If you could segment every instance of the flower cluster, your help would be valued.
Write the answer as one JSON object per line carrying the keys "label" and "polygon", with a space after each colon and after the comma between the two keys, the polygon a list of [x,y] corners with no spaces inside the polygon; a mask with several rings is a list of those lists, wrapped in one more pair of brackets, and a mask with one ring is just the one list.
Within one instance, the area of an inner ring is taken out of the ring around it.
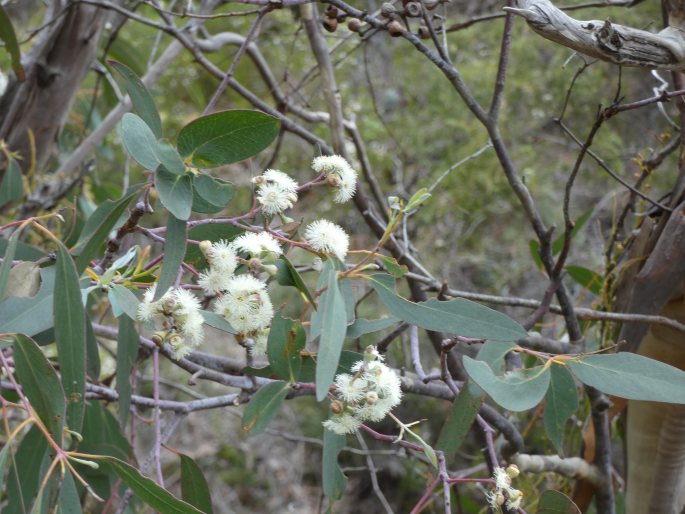
{"label": "flower cluster", "polygon": [[[253,356],[265,354],[270,322],[274,314],[274,309],[267,291],[267,284],[251,274],[234,275],[239,262],[248,264],[249,269],[255,271],[266,268],[281,254],[282,250],[277,240],[267,232],[258,233],[245,233],[229,243],[225,241],[214,242],[204,241],[199,245],[209,263],[209,269],[200,275],[198,283],[208,294],[220,296],[214,304],[214,312],[224,317],[231,326],[243,337],[249,337],[255,342],[250,351]],[[242,259],[240,253],[247,258]]]}
{"label": "flower cluster", "polygon": [[304,236],[314,250],[327,254],[332,254],[343,262],[348,252],[349,244],[349,237],[345,231],[339,226],[329,221],[323,220],[317,220],[309,224],[305,229]]}
{"label": "flower cluster", "polygon": [[202,342],[204,335],[203,325],[204,319],[200,312],[200,302],[192,293],[184,289],[172,289],[165,293],[160,299],[153,301],[156,290],[156,284],[145,292],[143,300],[138,307],[137,318],[142,321],[152,321],[160,324],[163,331],[162,340],[166,340],[172,345],[177,359],[184,357]]}
{"label": "flower cluster", "polygon": [[512,487],[511,484],[512,479],[517,477],[520,473],[518,467],[514,465],[510,465],[506,469],[499,467],[495,468],[493,478],[495,482],[495,490],[487,493],[486,497],[491,508],[496,513],[501,513],[503,504],[510,510],[517,510],[521,505],[523,497],[523,493],[519,490]]}
{"label": "flower cluster", "polygon": [[335,383],[337,398],[331,405],[331,417],[323,423],[324,427],[337,434],[345,434],[354,432],[364,421],[381,421],[401,400],[401,386],[399,378],[394,371],[385,365],[375,347],[371,346],[366,348],[363,360],[354,364],[351,370],[354,374],[341,374],[336,376]]}
{"label": "flower cluster", "polygon": [[292,208],[297,199],[297,193],[298,183],[285,173],[278,170],[268,169],[261,175],[253,179],[253,182],[256,186],[256,197],[261,206],[262,211],[265,215],[270,216],[281,213],[287,209]]}
{"label": "flower cluster", "polygon": [[319,156],[314,159],[311,166],[314,171],[325,174],[328,182],[335,191],[334,201],[338,203],[345,203],[353,197],[356,190],[357,178],[357,173],[345,159],[337,154],[330,156]]}

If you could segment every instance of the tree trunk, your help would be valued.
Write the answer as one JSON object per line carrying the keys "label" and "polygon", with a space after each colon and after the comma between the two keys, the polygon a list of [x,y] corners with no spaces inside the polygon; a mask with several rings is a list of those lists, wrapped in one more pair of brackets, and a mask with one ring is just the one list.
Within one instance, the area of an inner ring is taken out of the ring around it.
{"label": "tree trunk", "polygon": [[97,7],[71,2],[54,1],[49,16],[61,15],[57,21],[48,28],[29,56],[25,66],[27,79],[23,82],[13,81],[0,101],[0,138],[7,142],[11,150],[19,152],[22,158],[20,165],[24,173],[30,168],[33,151],[29,132],[35,141],[35,169],[40,172],[46,164],[78,90],[93,60],[103,28],[106,11]]}

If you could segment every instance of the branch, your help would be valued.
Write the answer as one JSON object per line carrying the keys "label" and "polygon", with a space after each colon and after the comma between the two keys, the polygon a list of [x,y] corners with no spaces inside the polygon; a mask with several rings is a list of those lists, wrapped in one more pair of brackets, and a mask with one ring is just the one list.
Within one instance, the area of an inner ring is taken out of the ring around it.
{"label": "branch", "polygon": [[523,17],[532,29],[545,38],[589,56],[624,66],[642,67],[671,70],[685,70],[685,34],[680,27],[669,26],[657,34],[642,30],[598,20],[580,21],[569,16],[553,5],[550,0],[516,0],[517,7],[503,7],[506,11]]}

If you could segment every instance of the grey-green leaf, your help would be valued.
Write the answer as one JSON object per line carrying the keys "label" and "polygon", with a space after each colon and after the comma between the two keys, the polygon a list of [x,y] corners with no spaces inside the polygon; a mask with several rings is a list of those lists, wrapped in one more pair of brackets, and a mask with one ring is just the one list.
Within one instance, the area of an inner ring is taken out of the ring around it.
{"label": "grey-green leaf", "polygon": [[139,339],[133,320],[126,315],[119,317],[119,329],[117,337],[116,382],[116,389],[119,395],[118,408],[118,415],[120,424],[123,428],[127,424],[131,399],[131,390],[130,375],[138,353]]}
{"label": "grey-green leaf", "polygon": [[575,411],[578,405],[578,400],[575,382],[566,367],[561,365],[552,365],[550,371],[550,386],[545,397],[545,404],[543,418],[544,426],[548,436],[558,452],[562,453],[562,443],[564,428],[567,421]]}
{"label": "grey-green leaf", "polygon": [[109,300],[112,306],[112,311],[115,317],[119,318],[124,313],[132,319],[136,319],[138,306],[140,302],[133,292],[126,287],[118,284],[113,284],[108,293]]}
{"label": "grey-green leaf", "polygon": [[302,325],[292,320],[284,318],[278,312],[272,322],[267,343],[267,354],[270,365],[274,372],[281,378],[292,382],[296,381],[299,375],[301,366],[301,359],[300,352],[304,346],[306,337]]}
{"label": "grey-green leaf", "polygon": [[355,339],[367,334],[372,333],[389,328],[401,322],[399,318],[392,316],[371,320],[359,318],[352,324],[347,327],[346,338]]}
{"label": "grey-green leaf", "polygon": [[143,167],[151,171],[156,169],[161,162],[156,152],[157,144],[157,138],[151,129],[143,119],[132,113],[125,113],[122,118],[119,131],[122,142],[128,154]]}
{"label": "grey-green leaf", "polygon": [[463,361],[464,367],[470,378],[480,387],[498,404],[508,410],[517,412],[530,409],[540,403],[548,389],[550,378],[549,368],[543,366],[527,369],[522,369],[507,373],[501,377],[496,376],[487,363],[464,356]]}
{"label": "grey-green leaf", "polygon": [[[10,469],[5,490],[7,503],[2,514],[24,514],[29,512],[30,503],[39,486],[41,464],[48,449],[46,437],[34,424],[23,437],[14,455],[10,454]],[[6,447],[10,447],[9,443]]]}
{"label": "grey-green leaf", "polygon": [[162,131],[161,120],[151,95],[139,77],[127,66],[119,62],[112,60],[108,60],[108,64],[116,70],[126,82],[126,87],[131,100],[132,105],[138,114],[146,123],[157,138],[162,138]]}
{"label": "grey-green leaf", "polygon": [[322,479],[323,493],[333,501],[340,499],[344,493],[347,483],[347,479],[341,470],[338,464],[338,456],[340,452],[346,445],[346,436],[337,434],[325,429],[324,428],[323,437]]}
{"label": "grey-green leaf", "polygon": [[13,201],[20,200],[24,194],[21,170],[16,160],[10,157],[8,160],[8,164],[4,175],[0,184],[0,208]]}
{"label": "grey-green leaf", "polygon": [[235,195],[235,191],[233,185],[229,182],[204,174],[200,174],[194,178],[193,186],[198,195],[206,202],[217,209],[209,212],[217,212],[225,208]]}
{"label": "grey-green leaf", "polygon": [[61,444],[62,438],[62,431],[66,410],[66,402],[63,387],[56,372],[39,347],[32,339],[21,334],[16,334],[13,339],[14,353],[14,358],[18,381],[36,413],[48,429],[55,441]]}
{"label": "grey-green leaf", "polygon": [[50,329],[53,325],[53,295],[55,275],[55,266],[49,268],[45,268],[40,271],[42,283],[38,293],[33,297],[12,297],[0,302],[0,332],[7,333],[21,333],[30,337]]}
{"label": "grey-green leaf", "polygon": [[405,321],[425,329],[496,341],[515,341],[526,336],[526,331],[518,324],[507,316],[482,305],[463,299],[456,299],[449,301],[440,301],[433,299],[419,303],[414,303],[399,296],[395,291],[393,278],[385,274],[377,274],[369,277],[374,289],[382,301],[392,314]]}
{"label": "grey-green leaf", "polygon": [[540,497],[536,514],[581,514],[580,509],[574,504],[572,500],[562,493],[554,490],[546,490]]}
{"label": "grey-green leaf", "polygon": [[9,239],[8,245],[6,251],[3,256],[3,261],[1,266],[0,264],[0,300],[4,297],[12,266],[18,242],[18,240],[21,230],[16,230]]}
{"label": "grey-green leaf", "polygon": [[65,472],[59,494],[57,509],[57,514],[78,514],[82,512],[80,499],[71,471],[67,469]]}
{"label": "grey-green leaf", "polygon": [[187,241],[186,234],[186,221],[177,219],[173,216],[169,216],[167,220],[166,230],[166,238],[164,248],[164,255],[161,272],[158,280],[154,299],[155,301],[161,298],[174,283],[179,272],[185,254]]}
{"label": "grey-green leaf", "polygon": [[250,435],[254,435],[264,430],[275,415],[288,394],[289,389],[289,385],[282,381],[277,381],[268,384],[260,389],[253,397],[248,404],[243,415],[242,429]]}
{"label": "grey-green leaf", "polygon": [[174,216],[180,220],[186,220],[190,217],[193,200],[192,178],[187,175],[175,175],[160,165],[155,174],[155,185],[159,194],[160,199],[165,208],[169,210]]}
{"label": "grey-green leaf", "polygon": [[281,285],[286,286],[292,286],[298,289],[310,304],[316,311],[316,305],[312,295],[298,271],[296,269],[286,256],[282,255],[276,263],[278,270],[276,277],[277,282]]}
{"label": "grey-green leaf", "polygon": [[347,327],[347,320],[344,300],[338,285],[337,273],[333,260],[329,259],[325,262],[321,278],[327,289],[320,295],[319,307],[312,317],[312,329],[319,337],[319,349],[317,357],[316,374],[316,397],[319,402],[327,397],[329,387],[333,383],[340,358]]}
{"label": "grey-green leaf", "polygon": [[632,353],[623,352],[618,354],[584,356],[576,360],[569,360],[567,364],[572,373],[582,382],[608,394],[632,400],[638,400],[685,404],[685,372],[679,369],[655,360]]}
{"label": "grey-green leaf", "polygon": [[479,391],[475,391],[470,381],[466,380],[462,388],[454,402],[448,418],[442,428],[436,444],[436,447],[447,455],[453,455],[461,446],[471,426],[475,420],[481,406],[483,398]]}

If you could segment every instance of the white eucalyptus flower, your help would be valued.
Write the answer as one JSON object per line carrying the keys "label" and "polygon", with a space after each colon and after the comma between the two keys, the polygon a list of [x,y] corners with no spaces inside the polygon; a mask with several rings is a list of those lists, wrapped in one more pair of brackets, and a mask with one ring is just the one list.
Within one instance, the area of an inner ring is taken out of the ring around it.
{"label": "white eucalyptus flower", "polygon": [[308,225],[304,232],[305,239],[309,242],[314,250],[328,254],[334,255],[343,262],[348,252],[349,244],[349,237],[345,231],[339,226],[329,221],[321,219],[313,222]]}
{"label": "white eucalyptus flower", "polygon": [[345,203],[353,197],[356,190],[357,178],[357,173],[347,161],[342,157],[337,154],[332,156],[320,156],[314,159],[312,163],[312,168],[319,173],[325,173],[328,178],[329,183],[335,190],[334,201],[338,203]]}
{"label": "white eucalyptus flower", "polygon": [[240,275],[232,278],[227,285],[226,292],[215,304],[214,309],[216,313],[224,316],[234,329],[241,333],[247,333],[252,331],[266,329],[274,315],[274,309],[266,289],[266,284],[251,275]]}
{"label": "white eucalyptus flower", "polygon": [[283,253],[279,241],[266,231],[257,233],[251,232],[247,232],[236,238],[233,242],[233,247],[248,254],[252,257],[257,258],[271,256],[278,256]]}
{"label": "white eucalyptus flower", "polygon": [[335,415],[323,422],[323,426],[327,429],[339,435],[343,435],[351,433],[358,429],[361,424],[360,420],[348,413],[343,413]]}

